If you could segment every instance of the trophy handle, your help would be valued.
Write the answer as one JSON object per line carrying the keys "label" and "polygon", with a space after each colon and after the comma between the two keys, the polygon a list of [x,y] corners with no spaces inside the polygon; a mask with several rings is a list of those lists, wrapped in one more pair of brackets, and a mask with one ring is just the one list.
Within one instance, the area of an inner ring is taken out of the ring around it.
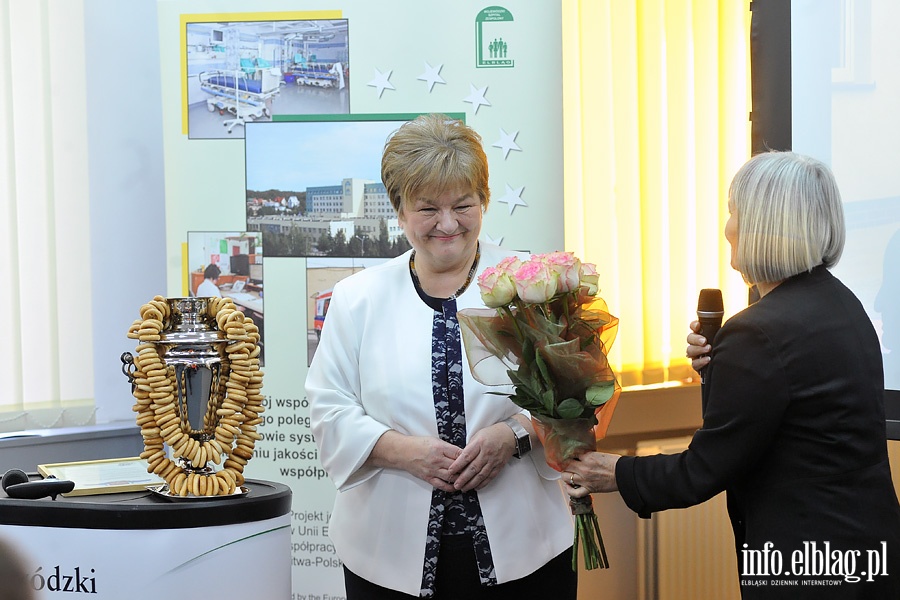
{"label": "trophy handle", "polygon": [[134,356],[129,352],[125,352],[119,357],[122,363],[122,371],[132,386],[132,394],[136,386],[134,382],[135,378],[133,374],[137,369],[136,365],[134,363]]}

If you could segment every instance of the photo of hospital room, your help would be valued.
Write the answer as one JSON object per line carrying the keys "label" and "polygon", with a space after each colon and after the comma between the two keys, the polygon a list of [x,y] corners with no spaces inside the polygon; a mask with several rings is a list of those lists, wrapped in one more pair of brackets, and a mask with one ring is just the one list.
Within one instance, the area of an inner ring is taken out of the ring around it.
{"label": "photo of hospital room", "polygon": [[188,134],[189,139],[244,138],[244,123],[256,121],[272,121],[272,115],[349,114],[349,41],[347,20],[278,21],[186,23]]}

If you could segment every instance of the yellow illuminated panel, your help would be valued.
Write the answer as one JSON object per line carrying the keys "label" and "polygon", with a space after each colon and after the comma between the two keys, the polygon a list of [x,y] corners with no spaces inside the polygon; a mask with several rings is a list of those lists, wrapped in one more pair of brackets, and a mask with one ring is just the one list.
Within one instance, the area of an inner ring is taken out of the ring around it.
{"label": "yellow illuminated panel", "polygon": [[611,0],[571,0],[563,3],[566,247],[599,267],[601,292],[620,321],[619,334],[609,358],[625,386],[657,385],[686,380],[694,374],[684,354],[689,322],[695,318],[698,290],[716,286],[724,291],[727,317],[746,305],[747,287],[729,266],[729,250],[722,233],[727,214],[727,188],[732,175],[749,156],[749,13],[743,3],[721,3],[716,0],[640,0],[634,3]]}

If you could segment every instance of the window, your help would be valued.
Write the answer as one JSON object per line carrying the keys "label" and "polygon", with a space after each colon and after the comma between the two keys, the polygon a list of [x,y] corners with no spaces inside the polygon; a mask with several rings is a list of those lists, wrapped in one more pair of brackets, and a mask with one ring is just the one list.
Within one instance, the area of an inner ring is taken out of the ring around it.
{"label": "window", "polygon": [[88,193],[86,102],[83,9],[80,3],[54,3],[52,11],[46,2],[17,2],[0,4],[0,63],[8,68],[0,69],[0,210],[0,235],[5,243],[0,260],[5,285],[0,286],[0,314],[4,315],[4,332],[0,337],[3,359],[0,363],[0,431],[42,428],[93,423],[94,401],[90,240]]}

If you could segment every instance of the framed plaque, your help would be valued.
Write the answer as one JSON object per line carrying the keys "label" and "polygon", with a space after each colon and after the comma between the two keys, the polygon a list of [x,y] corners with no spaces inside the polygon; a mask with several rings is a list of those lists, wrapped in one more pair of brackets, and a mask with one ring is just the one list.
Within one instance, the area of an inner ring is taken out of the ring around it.
{"label": "framed plaque", "polygon": [[38,465],[38,471],[45,478],[53,476],[57,479],[75,481],[74,490],[62,495],[71,496],[103,494],[124,492],[143,491],[150,486],[156,486],[166,482],[157,475],[148,472],[148,461],[138,457],[123,458]]}

